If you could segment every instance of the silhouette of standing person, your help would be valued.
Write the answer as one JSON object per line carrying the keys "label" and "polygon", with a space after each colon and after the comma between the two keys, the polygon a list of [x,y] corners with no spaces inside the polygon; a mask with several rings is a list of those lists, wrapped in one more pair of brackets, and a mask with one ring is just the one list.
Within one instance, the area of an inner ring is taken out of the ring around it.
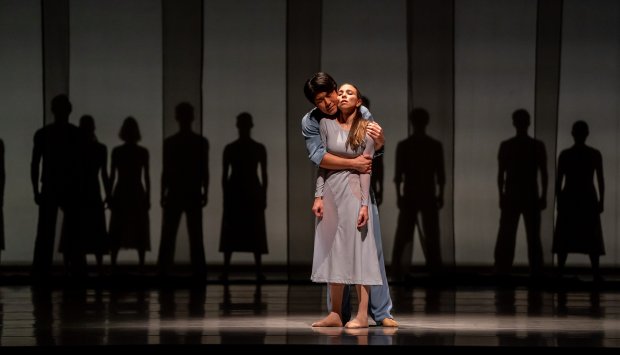
{"label": "silhouette of standing person", "polygon": [[[589,128],[587,123],[583,121],[578,121],[573,124],[572,133],[575,145],[562,151],[559,156],[556,186],[557,210],[557,216],[555,232],[553,243],[553,252],[557,254],[559,271],[562,273],[565,265],[568,253],[581,253],[589,255],[595,280],[600,280],[599,265],[599,257],[605,254],[605,250],[600,215],[604,209],[604,196],[605,188],[603,172],[602,156],[599,151],[584,144],[589,133]],[[594,184],[594,175],[596,175],[598,194]]]}
{"label": "silhouette of standing person", "polygon": [[[546,150],[543,142],[529,136],[530,116],[525,109],[517,109],[512,115],[513,125],[517,131],[515,137],[502,142],[498,154],[499,169],[497,178],[501,213],[498,235],[495,248],[495,267],[500,274],[509,273],[513,263],[516,243],[516,236],[520,216],[523,215],[527,242],[529,264],[531,275],[535,277],[542,276],[543,256],[540,234],[541,216],[541,211],[546,208],[546,199],[548,180]],[[539,172],[541,177],[541,184],[539,190],[538,179]]]}
{"label": "silhouette of standing person", "polygon": [[202,209],[207,203],[209,178],[208,161],[208,153],[209,147],[207,139],[193,132],[191,126],[194,116],[194,108],[188,103],[181,103],[176,106],[175,112],[180,131],[164,141],[163,154],[163,165],[161,189],[161,204],[163,211],[162,233],[158,261],[161,274],[166,276],[173,264],[176,241],[176,236],[182,214],[185,212],[190,244],[190,254],[193,276],[206,278],[206,267],[202,225]]}
{"label": "silhouette of standing person", "polygon": [[[66,220],[63,224],[59,252],[65,252],[69,249],[75,249],[76,259],[72,262],[77,262],[81,265],[73,265],[72,268],[82,268],[81,272],[85,272],[86,262],[85,258],[86,254],[95,254],[98,271],[102,273],[103,261],[103,255],[109,254],[109,244],[106,223],[105,208],[101,193],[101,185],[103,184],[106,200],[110,195],[110,183],[107,165],[107,147],[98,141],[95,132],[95,122],[93,116],[85,115],[80,118],[79,127],[84,141],[81,151],[81,169],[79,202],[79,209],[76,215],[78,219],[74,221]],[[67,226],[74,223],[76,226],[68,228],[77,228],[75,233],[67,233]]]}
{"label": "silhouette of standing person", "polygon": [[149,154],[147,149],[137,144],[141,137],[137,121],[132,117],[127,117],[124,121],[119,134],[120,139],[126,143],[113,149],[111,159],[111,174],[110,183],[113,188],[110,204],[111,214],[109,231],[111,244],[111,257],[112,267],[116,266],[119,249],[134,249],[138,251],[140,271],[144,270],[145,252],[150,250],[149,212],[150,204]]}
{"label": "silhouette of standing person", "polygon": [[66,95],[57,95],[52,99],[51,108],[54,118],[54,122],[38,130],[34,136],[34,144],[31,163],[31,180],[33,188],[35,202],[39,207],[39,214],[33,260],[33,276],[43,278],[50,273],[53,260],[53,254],[57,217],[59,208],[63,208],[64,218],[72,219],[71,215],[76,209],[76,197],[79,185],[80,133],[78,128],[69,122],[69,116],[72,110],[72,105]]}
{"label": "silhouette of standing person", "polygon": [[3,215],[4,195],[4,191],[6,179],[5,168],[5,148],[4,143],[0,138],[0,257],[1,255],[1,251],[5,249],[4,232],[4,220]]}
{"label": "silhouette of standing person", "polygon": [[[414,230],[417,224],[420,235],[420,240],[427,264],[431,272],[438,272],[441,266],[440,234],[439,225],[439,211],[443,206],[443,198],[445,182],[445,171],[442,144],[426,134],[426,127],[429,122],[429,115],[426,110],[418,108],[413,110],[409,118],[413,128],[413,134],[406,139],[398,143],[396,150],[396,168],[394,180],[397,194],[397,203],[400,210],[394,244],[392,262],[395,278],[407,277],[410,260],[403,260],[403,255],[411,255],[411,252],[405,254],[406,248],[413,249]],[[421,215],[421,225],[418,216]]]}
{"label": "silhouette of standing person", "polygon": [[[261,269],[261,255],[268,253],[267,239],[264,212],[266,205],[266,197],[268,181],[267,174],[267,155],[264,145],[253,140],[250,135],[253,125],[252,116],[244,111],[237,116],[237,125],[239,138],[225,147],[223,155],[223,167],[222,184],[224,195],[224,206],[219,250],[224,253],[224,269],[223,278],[227,280],[231,258],[233,252],[253,252],[255,260],[257,282],[264,279]],[[256,172],[260,168],[260,179]]]}

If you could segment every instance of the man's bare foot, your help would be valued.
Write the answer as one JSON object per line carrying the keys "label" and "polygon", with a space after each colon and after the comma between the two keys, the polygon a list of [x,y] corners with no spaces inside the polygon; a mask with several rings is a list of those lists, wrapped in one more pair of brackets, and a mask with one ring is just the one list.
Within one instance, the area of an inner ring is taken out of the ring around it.
{"label": "man's bare foot", "polygon": [[316,322],[312,323],[312,327],[342,327],[342,322],[340,317],[337,313],[333,312],[330,312],[326,317]]}
{"label": "man's bare foot", "polygon": [[397,327],[400,325],[392,318],[386,318],[381,321],[381,326],[386,327]]}
{"label": "man's bare foot", "polygon": [[358,328],[368,328],[368,321],[367,317],[365,320],[357,317],[352,320],[346,323],[345,328],[355,329]]}

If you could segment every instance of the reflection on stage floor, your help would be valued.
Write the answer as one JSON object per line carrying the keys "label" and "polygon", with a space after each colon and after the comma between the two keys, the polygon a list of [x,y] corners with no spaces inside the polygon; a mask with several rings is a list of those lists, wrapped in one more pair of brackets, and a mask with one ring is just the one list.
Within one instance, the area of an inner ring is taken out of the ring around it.
{"label": "reflection on stage floor", "polygon": [[0,287],[0,345],[5,349],[37,349],[49,346],[68,347],[93,346],[110,350],[120,346],[172,346],[191,345],[198,349],[210,345],[267,345],[313,346],[332,345],[392,345],[430,349],[514,348],[529,347],[560,348],[579,346],[597,350],[620,348],[620,293],[613,290],[550,290],[527,287],[411,287],[403,285],[392,285],[393,313],[400,326],[393,328],[371,325],[368,329],[312,328],[310,324],[325,314],[325,286],[312,284],[200,284],[193,287],[60,287],[17,285]]}

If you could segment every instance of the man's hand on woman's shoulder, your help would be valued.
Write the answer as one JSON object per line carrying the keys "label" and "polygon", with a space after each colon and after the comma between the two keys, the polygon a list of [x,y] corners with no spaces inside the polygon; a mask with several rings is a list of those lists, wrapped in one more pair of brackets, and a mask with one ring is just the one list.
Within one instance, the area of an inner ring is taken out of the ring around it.
{"label": "man's hand on woman's shoulder", "polygon": [[372,138],[375,144],[375,150],[378,150],[382,148],[385,143],[385,139],[383,130],[381,126],[377,123],[373,121],[368,123],[367,130],[368,135]]}

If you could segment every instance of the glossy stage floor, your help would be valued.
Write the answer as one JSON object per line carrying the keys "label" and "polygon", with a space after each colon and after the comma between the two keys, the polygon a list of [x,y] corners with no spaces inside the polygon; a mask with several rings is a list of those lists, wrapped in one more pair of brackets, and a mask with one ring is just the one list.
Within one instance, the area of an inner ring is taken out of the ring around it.
{"label": "glossy stage floor", "polygon": [[614,281],[593,282],[576,278],[528,283],[527,279],[515,282],[500,280],[494,285],[476,280],[440,285],[425,278],[391,286],[394,316],[400,325],[397,329],[371,325],[368,329],[312,328],[310,324],[325,314],[325,286],[308,283],[291,283],[268,276],[265,282],[257,285],[247,278],[224,284],[216,280],[204,282],[162,280],[135,275],[119,279],[56,280],[37,285],[6,281],[0,286],[0,349],[1,354],[57,351],[92,354],[137,351],[141,353],[203,353],[209,349],[228,351],[237,348],[249,351],[311,349],[322,352],[375,351],[381,346],[393,346],[394,350],[423,353],[470,351],[483,352],[522,352],[529,349],[544,348],[546,352],[565,351],[570,347],[582,347],[595,352],[620,352],[620,291]]}

